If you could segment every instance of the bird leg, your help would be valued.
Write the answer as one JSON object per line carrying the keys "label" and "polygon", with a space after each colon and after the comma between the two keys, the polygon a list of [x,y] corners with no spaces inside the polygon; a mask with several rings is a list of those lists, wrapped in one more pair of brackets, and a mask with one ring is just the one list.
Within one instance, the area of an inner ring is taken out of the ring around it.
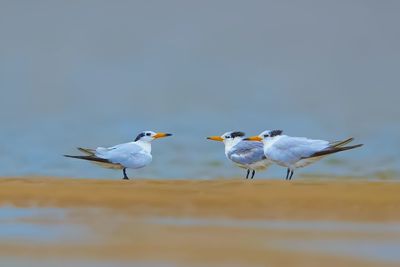
{"label": "bird leg", "polygon": [[289,168],[287,169],[286,180],[290,179],[289,178],[290,170]]}
{"label": "bird leg", "polygon": [[123,173],[124,175],[123,180],[129,180],[129,179],[126,173],[126,168],[123,168]]}
{"label": "bird leg", "polygon": [[251,179],[253,179],[255,174],[255,170],[253,170],[252,173]]}
{"label": "bird leg", "polygon": [[250,172],[250,170],[248,168],[247,171],[246,179],[248,179]]}
{"label": "bird leg", "polygon": [[292,170],[290,175],[289,180],[291,180],[294,173],[294,171]]}

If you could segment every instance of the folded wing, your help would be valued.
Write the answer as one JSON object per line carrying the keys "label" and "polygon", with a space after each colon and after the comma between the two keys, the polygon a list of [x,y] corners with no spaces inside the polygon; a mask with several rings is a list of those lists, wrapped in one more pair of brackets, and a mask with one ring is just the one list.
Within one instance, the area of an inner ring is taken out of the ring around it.
{"label": "folded wing", "polygon": [[351,149],[356,148],[362,146],[361,144],[352,146],[344,146],[354,140],[353,138],[349,138],[345,140],[341,141],[330,142],[323,140],[316,140],[300,137],[284,137],[275,142],[271,151],[275,159],[276,158],[282,161],[295,163],[300,160],[305,159],[324,156],[330,154]]}
{"label": "folded wing", "polygon": [[252,164],[259,161],[266,159],[266,158],[263,151],[263,144],[260,142],[242,141],[237,144],[237,145],[233,147],[229,153],[227,155],[231,160],[239,164]]}
{"label": "folded wing", "polygon": [[304,158],[309,157],[315,153],[329,147],[329,142],[322,140],[314,140],[301,137],[295,137],[283,136],[278,140],[266,151],[267,157],[278,163],[287,163],[292,164]]}
{"label": "folded wing", "polygon": [[128,167],[137,168],[144,166],[151,160],[151,155],[144,153],[143,148],[133,142],[129,143],[122,144],[108,148],[99,147],[98,149],[78,148],[78,149],[87,155],[81,156],[64,155],[64,156],[72,158],[87,160],[100,165],[107,168],[115,168],[119,169],[124,167]]}
{"label": "folded wing", "polygon": [[131,160],[134,156],[143,152],[143,148],[138,145],[134,142],[129,142],[131,143],[126,143],[115,146],[108,148],[106,148],[100,147],[96,149],[95,156],[99,158],[106,159],[111,162],[114,163],[126,164],[126,162]]}

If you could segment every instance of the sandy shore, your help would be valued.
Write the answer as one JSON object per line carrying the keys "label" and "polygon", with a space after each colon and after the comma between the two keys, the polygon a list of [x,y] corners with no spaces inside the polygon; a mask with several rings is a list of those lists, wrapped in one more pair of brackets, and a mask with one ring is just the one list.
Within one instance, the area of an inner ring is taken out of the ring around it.
{"label": "sandy shore", "polygon": [[149,215],[190,216],[210,216],[254,219],[316,219],[364,221],[385,221],[400,220],[400,183],[352,181],[347,182],[341,181],[294,181],[290,182],[282,181],[254,180],[208,180],[204,181],[194,180],[139,180],[121,181],[79,179],[25,178],[2,178],[0,182],[0,203],[21,206],[35,205],[40,206],[71,207],[101,207],[122,210],[128,209],[132,213],[142,216]]}
{"label": "sandy shore", "polygon": [[[335,223],[331,230],[318,226],[318,222],[331,222],[384,225],[400,222],[400,183],[393,182],[341,181],[327,181],[297,180],[291,182],[262,180],[140,180],[121,181],[78,179],[38,178],[0,178],[0,204],[21,207],[62,208],[68,211],[62,219],[43,216],[39,218],[24,218],[25,222],[48,225],[69,224],[82,226],[84,239],[72,242],[41,243],[0,240],[0,255],[34,258],[51,256],[61,260],[78,259],[107,261],[169,263],[173,266],[276,266],[378,266],[398,266],[398,263],[364,258],[350,255],[346,256],[325,252],[317,253],[311,249],[291,249],[289,245],[316,240],[398,241],[400,237],[398,232],[388,233],[381,231],[335,230]],[[316,222],[316,229],[309,229],[302,224],[298,227],[298,222]],[[289,222],[289,227],[279,227],[279,222]]]}

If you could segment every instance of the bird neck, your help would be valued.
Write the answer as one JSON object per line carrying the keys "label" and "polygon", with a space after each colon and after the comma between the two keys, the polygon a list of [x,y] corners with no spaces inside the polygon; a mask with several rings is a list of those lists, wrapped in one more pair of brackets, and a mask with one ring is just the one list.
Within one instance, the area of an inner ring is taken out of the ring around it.
{"label": "bird neck", "polygon": [[242,139],[241,137],[235,137],[237,138],[229,139],[224,141],[225,147],[225,153],[227,153],[229,151],[236,145],[243,140]]}
{"label": "bird neck", "polygon": [[265,139],[263,140],[264,150],[269,148],[270,147],[276,142],[283,137],[281,136],[283,135],[278,135],[280,136],[269,137],[271,138]]}
{"label": "bird neck", "polygon": [[149,141],[138,140],[137,142],[136,140],[136,144],[137,144],[145,150],[146,152],[151,153],[151,142]]}

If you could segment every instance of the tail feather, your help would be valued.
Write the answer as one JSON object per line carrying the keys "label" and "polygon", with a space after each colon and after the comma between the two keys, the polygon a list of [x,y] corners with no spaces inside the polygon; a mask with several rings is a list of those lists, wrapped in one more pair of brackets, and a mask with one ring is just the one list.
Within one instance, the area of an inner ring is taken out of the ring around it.
{"label": "tail feather", "polygon": [[91,155],[85,156],[78,156],[68,155],[64,155],[65,157],[78,159],[87,160],[91,162],[101,166],[105,168],[112,169],[122,169],[125,167],[120,164],[118,163],[114,163],[106,159],[100,158],[93,155],[92,157]]}
{"label": "tail feather", "polygon": [[94,156],[96,151],[93,149],[87,148],[77,147],[78,150],[88,155],[93,156]]}
{"label": "tail feather", "polygon": [[331,148],[332,147],[342,147],[347,144],[353,141],[355,139],[351,137],[352,138],[349,138],[345,140],[332,142],[329,144]]}
{"label": "tail feather", "polygon": [[356,148],[363,146],[363,144],[359,144],[350,146],[342,147],[329,147],[323,150],[317,152],[313,154],[308,157],[304,157],[306,158],[310,158],[322,156],[348,150]]}
{"label": "tail feather", "polygon": [[67,155],[63,155],[66,157],[78,159],[82,159],[85,160],[98,162],[105,163],[112,163],[106,159],[101,158],[94,156],[79,156]]}

